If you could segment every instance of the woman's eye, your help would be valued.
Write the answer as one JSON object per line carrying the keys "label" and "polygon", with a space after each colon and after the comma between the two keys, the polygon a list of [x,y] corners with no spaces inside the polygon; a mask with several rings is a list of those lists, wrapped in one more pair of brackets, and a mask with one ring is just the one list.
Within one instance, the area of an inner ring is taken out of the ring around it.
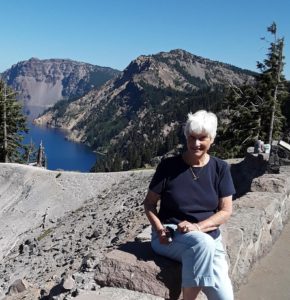
{"label": "woman's eye", "polygon": [[208,139],[208,136],[195,137],[196,136],[190,136],[190,139],[196,141],[194,140],[205,141]]}

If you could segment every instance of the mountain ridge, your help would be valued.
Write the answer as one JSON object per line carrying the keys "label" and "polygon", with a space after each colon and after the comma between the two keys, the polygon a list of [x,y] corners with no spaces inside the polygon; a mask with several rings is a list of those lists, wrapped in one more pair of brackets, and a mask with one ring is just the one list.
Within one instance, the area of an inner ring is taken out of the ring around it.
{"label": "mountain ridge", "polygon": [[[62,107],[56,106],[41,117],[35,120],[36,124],[60,128],[69,130],[68,138],[76,141],[85,143],[96,150],[109,153],[111,164],[102,166],[100,170],[126,170],[131,168],[140,167],[149,162],[150,158],[162,155],[166,152],[163,144],[168,144],[167,148],[180,144],[180,126],[189,111],[198,109],[202,107],[206,109],[214,109],[220,103],[223,96],[223,90],[226,85],[239,85],[254,81],[254,73],[250,71],[241,69],[230,65],[200,57],[180,49],[176,49],[169,52],[162,52],[152,55],[141,55],[131,62],[116,78],[109,81],[98,91],[93,91],[78,99],[69,103],[65,103]],[[155,144],[154,149],[150,149],[150,142]],[[120,157],[116,157],[117,152]]]}
{"label": "mountain ridge", "polygon": [[120,71],[107,67],[102,67],[87,63],[68,59],[57,59],[59,58],[45,59],[31,58],[29,60],[18,62],[2,73],[1,76],[19,95],[18,99],[23,102],[28,114],[34,108],[38,107],[38,113],[53,105],[60,100],[67,100],[73,98],[77,98],[85,94],[94,88],[98,88],[108,80],[116,76]]}

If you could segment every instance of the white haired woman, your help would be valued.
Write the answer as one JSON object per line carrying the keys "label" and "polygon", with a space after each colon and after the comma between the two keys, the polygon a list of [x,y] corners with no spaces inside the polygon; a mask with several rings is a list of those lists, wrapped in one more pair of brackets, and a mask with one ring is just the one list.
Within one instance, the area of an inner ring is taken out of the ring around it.
{"label": "white haired woman", "polygon": [[[156,253],[178,261],[182,263],[182,280],[183,300],[195,300],[201,289],[210,300],[233,300],[233,294],[232,285],[228,273],[228,267],[220,233],[219,226],[227,221],[232,213],[232,196],[235,191],[228,164],[220,159],[209,155],[208,151],[216,136],[217,124],[217,117],[213,113],[202,110],[189,115],[184,130],[187,142],[187,151],[181,155],[165,159],[159,164],[149,186],[149,190],[144,202],[145,212],[152,226],[152,248]],[[160,199],[160,209],[157,213],[157,204]],[[171,236],[167,235],[170,230]]]}

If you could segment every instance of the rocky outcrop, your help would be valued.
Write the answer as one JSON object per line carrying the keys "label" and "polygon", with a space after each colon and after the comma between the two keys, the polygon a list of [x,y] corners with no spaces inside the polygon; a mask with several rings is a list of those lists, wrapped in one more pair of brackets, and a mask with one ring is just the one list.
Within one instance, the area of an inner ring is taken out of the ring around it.
{"label": "rocky outcrop", "polygon": [[26,108],[31,113],[38,108],[38,112],[41,112],[45,109],[52,106],[58,101],[64,99],[68,99],[81,97],[93,88],[98,88],[107,81],[115,77],[120,72],[111,68],[96,66],[91,64],[65,59],[50,59],[42,60],[35,58],[17,63],[3,73],[2,77],[13,89],[19,93],[19,99],[24,102]]}
{"label": "rocky outcrop", "polygon": [[150,159],[163,155],[182,144],[180,131],[184,121],[185,113],[189,107],[193,110],[199,109],[201,104],[208,107],[214,107],[223,97],[223,91],[221,87],[254,82],[254,73],[222,63],[196,56],[183,50],[178,49],[147,56],[140,56],[131,62],[128,66],[117,78],[106,83],[100,90],[94,91],[60,108],[56,106],[34,121],[38,124],[67,129],[69,139],[85,143],[94,149],[103,153],[110,153],[109,157],[104,156],[104,164],[96,166],[97,171],[108,171],[125,170],[152,165]]}
{"label": "rocky outcrop", "polygon": [[[268,174],[252,179],[250,192],[238,199],[234,203],[234,213],[231,219],[223,228],[223,233],[224,243],[228,253],[228,257],[230,268],[230,273],[236,292],[240,285],[247,280],[247,276],[255,263],[264,255],[269,252],[273,244],[280,234],[289,215],[290,203],[289,193],[290,189],[290,182],[289,178],[290,172],[290,168],[284,168],[279,175]],[[151,293],[166,299],[180,299],[180,267],[177,263],[161,257],[154,254],[150,248],[150,231],[146,230],[140,239],[129,242],[118,249],[108,253],[102,261],[97,265],[95,277],[96,282],[102,286],[127,287],[125,288]],[[202,294],[199,299],[205,299]]]}
{"label": "rocky outcrop", "polygon": [[[129,178],[135,179],[135,175],[131,176],[132,172],[114,173],[91,173],[83,174],[75,172],[49,171],[44,169],[16,164],[1,164],[0,165],[0,257],[1,260],[16,244],[18,249],[23,244],[24,254],[26,248],[25,244],[28,244],[34,248],[29,238],[21,242],[21,236],[33,229],[36,239],[41,240],[53,231],[57,230],[56,225],[61,228],[62,218],[72,211],[79,210],[73,217],[81,218],[78,214],[85,214],[82,210],[82,206],[86,207],[87,214],[96,222],[104,221],[103,227],[107,221],[110,223],[109,213],[113,214],[114,206],[117,211],[121,210],[129,216],[131,213],[125,210],[126,206],[136,205],[135,200],[130,204],[118,203],[118,199],[123,200],[122,194],[113,196],[117,198],[105,202],[111,193],[111,189],[120,188],[119,184],[125,181],[130,182]],[[94,207],[89,207],[89,203],[105,210],[109,209],[109,212],[94,212]],[[87,234],[95,238],[99,237],[92,227]],[[142,179],[145,183],[152,171],[144,171],[144,175]],[[114,233],[108,237],[108,240],[113,239],[119,228],[113,228]],[[138,193],[136,189],[131,197]],[[145,190],[145,185],[140,187]],[[87,220],[89,224],[93,220]],[[82,226],[90,226],[87,223]],[[128,192],[123,190],[124,195]],[[121,189],[117,192],[121,193]]]}
{"label": "rocky outcrop", "polygon": [[[50,171],[38,168],[14,164],[0,164],[0,205],[1,209],[0,222],[0,251],[1,255],[0,266],[0,296],[8,291],[9,286],[17,279],[26,279],[34,288],[42,289],[43,297],[60,293],[64,274],[68,276],[73,275],[78,289],[97,289],[92,274],[94,267],[103,255],[109,248],[135,236],[142,231],[144,224],[148,224],[144,215],[142,204],[153,170],[147,170],[134,172],[110,173],[90,173],[86,174],[74,172]],[[74,288],[73,290],[66,293],[75,293]]]}
{"label": "rocky outcrop", "polygon": [[[147,170],[113,173],[82,174],[73,172],[50,171],[14,164],[0,164],[0,203],[1,207],[0,226],[1,231],[0,248],[3,257],[0,263],[0,299],[4,298],[9,289],[16,292],[12,295],[6,295],[7,299],[32,299],[107,299],[135,300],[178,299],[180,291],[180,266],[176,263],[156,255],[152,252],[148,239],[150,231],[148,222],[144,214],[142,202],[154,170]],[[260,174],[264,159],[252,157],[251,164],[241,161],[234,163],[243,169],[246,163],[249,169],[249,176],[247,180],[248,192],[236,199],[234,213],[227,225],[223,227],[224,242],[227,248],[231,275],[236,290],[247,278],[248,273],[257,260],[268,252],[280,233],[288,217],[289,205],[289,167],[281,168],[280,174]],[[11,289],[14,284],[24,282],[25,290]],[[245,180],[246,173],[233,168],[241,176],[240,181]]]}

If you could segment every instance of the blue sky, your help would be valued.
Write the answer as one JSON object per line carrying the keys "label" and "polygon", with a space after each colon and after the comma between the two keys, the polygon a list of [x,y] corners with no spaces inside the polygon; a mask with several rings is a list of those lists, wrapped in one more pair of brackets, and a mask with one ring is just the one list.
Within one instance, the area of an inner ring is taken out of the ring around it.
{"label": "blue sky", "polygon": [[256,62],[265,60],[268,44],[259,38],[264,37],[271,38],[266,29],[274,20],[278,28],[278,37],[285,37],[285,62],[284,73],[290,81],[290,0],[245,0],[241,1],[227,0],[92,0],[1,0],[0,28],[1,44],[0,57],[0,72],[4,71],[17,62],[34,57],[41,59],[52,58],[67,58],[122,70],[134,59],[142,54],[148,55],[179,48],[186,50],[196,55],[256,71]]}

